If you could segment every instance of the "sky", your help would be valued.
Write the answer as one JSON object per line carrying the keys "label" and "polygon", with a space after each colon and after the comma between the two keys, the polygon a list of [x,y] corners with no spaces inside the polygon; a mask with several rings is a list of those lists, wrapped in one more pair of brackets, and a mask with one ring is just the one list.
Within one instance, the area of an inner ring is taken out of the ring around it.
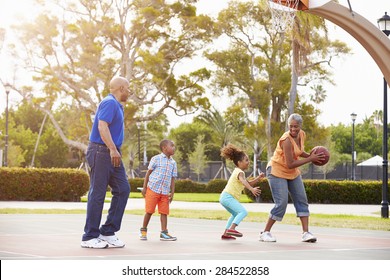
{"label": "sky", "polygon": [[[379,68],[368,53],[354,38],[341,28],[328,21],[327,22],[329,33],[331,39],[338,39],[346,43],[352,49],[352,54],[340,59],[333,61],[333,70],[334,74],[333,78],[335,85],[326,85],[327,97],[324,103],[318,107],[322,112],[319,118],[319,122],[326,126],[333,124],[343,123],[347,125],[351,123],[351,113],[357,113],[356,123],[361,123],[363,119],[372,115],[374,111],[383,109],[383,76]],[[32,0],[0,0],[0,27],[8,29],[10,25],[19,21],[23,18],[28,19],[36,15],[35,8]],[[361,15],[377,26],[377,19],[383,16],[386,11],[390,13],[390,2],[387,0],[372,0],[368,1],[358,0],[350,0],[353,11]],[[198,6],[198,12],[210,14],[212,16],[216,16],[219,10],[227,6],[227,0],[200,0]],[[4,44],[3,50],[0,54],[0,80],[6,81],[12,78],[13,69],[12,61],[4,50],[7,39]],[[167,114],[173,128],[182,122],[191,122],[192,116],[177,118],[171,114]],[[0,113],[5,110],[5,100],[4,89],[0,86]],[[19,102],[17,94],[10,94],[10,106]],[[212,100],[212,104],[226,104],[226,97],[223,97]],[[348,7],[348,0],[339,0],[340,4]],[[6,39],[13,36],[12,32],[8,32]]]}

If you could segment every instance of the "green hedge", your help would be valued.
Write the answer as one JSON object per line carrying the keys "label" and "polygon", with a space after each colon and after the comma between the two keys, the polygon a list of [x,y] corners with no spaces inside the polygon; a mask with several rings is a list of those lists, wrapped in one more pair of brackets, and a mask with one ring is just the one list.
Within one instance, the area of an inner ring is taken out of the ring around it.
{"label": "green hedge", "polygon": [[[382,200],[382,182],[378,181],[346,181],[324,180],[303,180],[309,203],[324,204],[379,204]],[[262,191],[260,201],[265,202],[272,202],[272,195],[267,180],[263,179],[258,184]],[[253,200],[255,199],[249,191],[245,189],[245,193]],[[390,200],[390,196],[388,192],[388,200]]]}
{"label": "green hedge", "polygon": [[[89,178],[87,173],[83,171],[72,169],[4,168],[0,168],[0,200],[35,201],[80,201],[81,197],[88,193],[89,186]],[[323,180],[304,180],[304,183],[309,203],[336,204],[379,204],[382,200],[382,183],[379,181],[345,181]],[[218,179],[212,180],[205,184],[193,181],[188,179],[182,180],[180,179],[175,181],[175,192],[182,193],[221,193],[228,180]],[[263,179],[257,185],[262,191],[259,202],[272,202],[272,195],[267,180]],[[143,178],[129,179],[132,192],[139,192],[138,188],[143,188]],[[245,193],[255,202],[255,199],[249,190],[245,189]],[[390,192],[388,192],[389,196],[388,200],[390,200]]]}
{"label": "green hedge", "polygon": [[80,201],[81,196],[85,195],[89,187],[89,178],[86,172],[73,169],[63,169],[19,168],[0,168],[0,200],[33,201]]}

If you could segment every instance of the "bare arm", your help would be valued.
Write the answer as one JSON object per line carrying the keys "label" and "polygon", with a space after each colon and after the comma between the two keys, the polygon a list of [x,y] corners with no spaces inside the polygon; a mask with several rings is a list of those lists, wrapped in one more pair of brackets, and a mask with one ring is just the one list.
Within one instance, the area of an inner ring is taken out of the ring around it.
{"label": "bare arm", "polygon": [[314,162],[321,161],[324,159],[325,155],[323,153],[315,154],[316,153],[307,154],[305,151],[301,156],[304,158],[302,159],[295,160],[293,154],[292,144],[288,138],[282,143],[282,145],[281,146],[285,155],[286,163],[287,167],[290,169],[296,168],[310,162]]}
{"label": "bare arm", "polygon": [[171,179],[170,190],[170,202],[172,202],[174,196],[175,190],[175,178],[172,177]]}
{"label": "bare arm", "polygon": [[249,185],[253,187],[255,185],[263,178],[265,177],[265,175],[262,171],[260,174],[260,175],[252,180],[249,181],[248,179],[248,181]]}
{"label": "bare arm", "polygon": [[151,174],[153,170],[148,170],[145,176],[144,182],[143,185],[142,193],[143,197],[145,197],[148,183],[150,174]]}
{"label": "bare arm", "polygon": [[[243,173],[239,173],[238,178],[240,181],[245,187],[246,188],[251,191],[254,196],[256,196],[260,195],[261,191],[259,187],[252,187],[249,182],[245,179]],[[251,181],[251,182],[255,181],[258,177],[257,178]]]}
{"label": "bare arm", "polygon": [[111,161],[114,167],[116,167],[120,166],[121,160],[121,156],[116,147],[112,139],[112,137],[107,122],[100,120],[99,119],[98,128],[99,132],[102,139],[105,144],[109,149],[110,151]]}

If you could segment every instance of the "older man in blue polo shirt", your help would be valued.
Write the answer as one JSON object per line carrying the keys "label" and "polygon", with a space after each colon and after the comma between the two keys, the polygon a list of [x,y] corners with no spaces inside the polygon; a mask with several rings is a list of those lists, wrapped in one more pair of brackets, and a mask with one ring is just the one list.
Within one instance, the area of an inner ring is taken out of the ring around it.
{"label": "older man in blue polo shirt", "polygon": [[[129,81],[122,77],[114,77],[110,83],[110,94],[102,100],[98,107],[90,136],[90,142],[88,146],[86,157],[90,171],[90,189],[88,195],[88,199],[86,221],[82,238],[81,247],[86,248],[92,248],[123,247],[126,245],[114,235],[120,228],[130,191],[130,187],[121,157],[121,153],[120,149],[124,138],[124,112],[122,102],[126,102],[129,96]],[[106,222],[100,226],[105,197],[108,185],[110,186],[113,194]]]}

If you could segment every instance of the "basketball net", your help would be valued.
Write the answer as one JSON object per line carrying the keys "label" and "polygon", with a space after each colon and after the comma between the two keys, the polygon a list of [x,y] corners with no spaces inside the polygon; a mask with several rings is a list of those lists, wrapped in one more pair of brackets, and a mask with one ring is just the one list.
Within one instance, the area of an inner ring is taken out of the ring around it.
{"label": "basketball net", "polygon": [[298,5],[300,1],[298,0],[266,0],[267,4],[272,16],[272,25],[275,32],[279,33],[283,33],[292,29],[297,10]]}

